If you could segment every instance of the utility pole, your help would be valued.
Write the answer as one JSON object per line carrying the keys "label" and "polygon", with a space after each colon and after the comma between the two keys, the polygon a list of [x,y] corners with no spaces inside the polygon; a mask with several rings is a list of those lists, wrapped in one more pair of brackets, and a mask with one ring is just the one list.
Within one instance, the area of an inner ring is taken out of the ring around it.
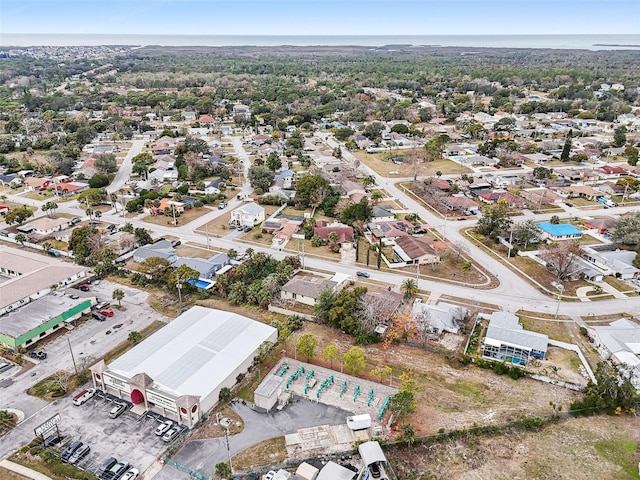
{"label": "utility pole", "polygon": [[233,473],[233,469],[230,451],[230,448],[228,436],[228,427],[226,427],[225,430],[225,445],[227,450],[229,466],[232,473]]}
{"label": "utility pole", "polygon": [[562,295],[562,294],[564,290],[564,286],[562,285],[558,285],[557,290],[558,288],[558,299],[555,314],[554,319],[557,320],[558,318],[559,311]]}
{"label": "utility pole", "polygon": [[67,339],[69,348],[71,355],[72,360],[76,377],[78,374],[78,372],[75,360],[71,346],[69,337],[67,335]]}

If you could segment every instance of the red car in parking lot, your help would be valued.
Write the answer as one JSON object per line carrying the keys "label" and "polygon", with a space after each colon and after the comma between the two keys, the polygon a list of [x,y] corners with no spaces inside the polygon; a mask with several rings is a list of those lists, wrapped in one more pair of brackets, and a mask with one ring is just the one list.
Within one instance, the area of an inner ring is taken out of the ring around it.
{"label": "red car in parking lot", "polygon": [[83,284],[78,287],[80,291],[85,291],[85,292],[90,290],[90,285],[85,283],[86,284]]}
{"label": "red car in parking lot", "polygon": [[101,309],[103,310],[99,310],[99,313],[107,317],[113,317],[114,313],[113,310],[109,309]]}

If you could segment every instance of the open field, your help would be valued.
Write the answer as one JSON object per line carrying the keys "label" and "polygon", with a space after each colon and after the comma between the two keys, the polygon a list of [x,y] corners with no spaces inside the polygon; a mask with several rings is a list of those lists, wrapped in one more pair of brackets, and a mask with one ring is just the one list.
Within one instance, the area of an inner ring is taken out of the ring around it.
{"label": "open field", "polygon": [[486,479],[505,480],[526,479],[549,480],[553,479],[580,480],[591,478],[614,480],[638,479],[638,443],[640,439],[640,417],[626,417],[596,416],[562,420],[557,424],[548,425],[538,432],[507,431],[494,436],[476,437],[470,436],[429,445],[415,445],[410,448],[388,448],[385,453],[399,478],[406,480],[431,479]]}
{"label": "open field", "polygon": [[[186,210],[176,218],[178,224],[183,224],[188,223],[210,212],[210,208],[204,207],[202,208],[193,208]],[[149,215],[143,218],[143,221],[158,225],[171,225],[173,221],[173,217],[161,214],[159,215]]]}

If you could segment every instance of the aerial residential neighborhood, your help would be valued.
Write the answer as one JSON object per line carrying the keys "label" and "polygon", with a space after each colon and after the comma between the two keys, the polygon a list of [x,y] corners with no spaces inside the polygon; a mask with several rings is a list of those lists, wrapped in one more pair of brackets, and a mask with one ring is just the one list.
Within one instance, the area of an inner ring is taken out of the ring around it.
{"label": "aerial residential neighborhood", "polygon": [[[640,405],[640,172],[637,165],[640,142],[640,58],[636,50],[578,51],[568,74],[559,65],[571,54],[551,49],[530,61],[542,71],[524,69],[516,51],[401,46],[380,48],[344,47],[345,62],[338,67],[331,47],[279,47],[267,54],[259,47],[159,51],[156,47],[0,47],[0,267],[0,478],[46,478],[320,480],[452,478],[572,478],[638,478],[638,426],[635,415]],[[576,448],[595,452],[592,459],[574,458],[559,439],[543,447],[544,437],[575,430]],[[542,449],[558,451],[576,475],[566,477],[533,456]],[[635,445],[623,453],[601,453],[608,443]],[[416,69],[401,70],[404,60]]]}

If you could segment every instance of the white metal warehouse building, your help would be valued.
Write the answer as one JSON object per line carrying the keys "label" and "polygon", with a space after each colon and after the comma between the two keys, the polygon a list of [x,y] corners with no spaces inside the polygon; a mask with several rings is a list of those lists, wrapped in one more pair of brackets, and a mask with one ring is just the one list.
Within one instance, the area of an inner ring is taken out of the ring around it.
{"label": "white metal warehouse building", "polygon": [[266,341],[277,342],[277,329],[235,313],[196,306],[191,308],[170,323],[107,366],[103,360],[91,368],[94,386],[134,403],[134,411],[141,413],[147,410],[154,410],[171,417],[188,426],[195,424],[219,399],[220,389],[233,387],[239,374],[247,371],[257,354],[259,347]]}

